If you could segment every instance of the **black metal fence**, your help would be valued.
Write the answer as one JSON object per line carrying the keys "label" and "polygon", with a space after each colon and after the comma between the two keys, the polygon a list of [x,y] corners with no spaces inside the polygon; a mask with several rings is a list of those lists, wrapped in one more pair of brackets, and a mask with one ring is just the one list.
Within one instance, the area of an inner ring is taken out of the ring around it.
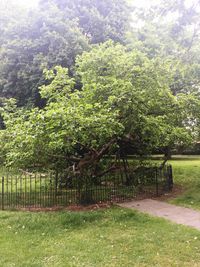
{"label": "black metal fence", "polygon": [[139,195],[146,196],[158,196],[167,191],[171,190],[173,185],[172,172],[172,166],[167,166],[163,169],[156,167],[140,167],[127,173],[112,173],[99,178],[95,177],[79,177],[71,176],[63,177],[63,175],[55,174],[31,174],[27,175],[23,174],[6,174],[0,178],[0,207],[3,209],[38,208],[53,207],[63,207],[76,204],[89,204],[109,201],[114,202],[119,202],[134,198]]}

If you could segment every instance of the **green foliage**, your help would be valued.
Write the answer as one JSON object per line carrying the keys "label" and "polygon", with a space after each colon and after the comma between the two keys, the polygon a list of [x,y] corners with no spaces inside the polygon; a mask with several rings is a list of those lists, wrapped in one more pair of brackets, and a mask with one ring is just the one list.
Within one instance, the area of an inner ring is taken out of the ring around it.
{"label": "green foliage", "polygon": [[135,8],[135,10],[133,18],[135,23],[133,23],[134,28],[133,32],[128,34],[127,42],[130,47],[135,47],[148,54],[149,57],[154,58],[155,56],[168,57],[176,61],[179,60],[181,64],[177,65],[176,71],[174,74],[174,80],[171,85],[171,89],[174,94],[182,92],[197,92],[200,82],[200,48],[199,44],[200,38],[200,30],[199,26],[200,8],[199,1],[195,0],[188,2],[184,0],[173,0],[171,1],[163,1],[158,5],[152,5],[150,9],[140,8]]}
{"label": "green foliage", "polygon": [[20,105],[27,104],[27,101],[31,101],[35,104],[42,105],[41,101],[38,95],[38,87],[44,83],[44,77],[42,74],[44,68],[51,68],[57,65],[60,65],[72,68],[76,55],[81,53],[84,50],[88,49],[88,42],[86,38],[81,32],[75,22],[66,19],[64,15],[59,9],[52,5],[48,10],[34,10],[29,12],[19,19],[19,21],[9,22],[4,28],[1,39],[0,60],[1,64],[0,71],[0,92],[1,96],[10,97],[14,97],[18,99]]}
{"label": "green foliage", "polygon": [[63,0],[40,0],[40,4],[41,8],[47,9],[52,3],[62,10],[63,10],[66,18],[71,20],[76,19],[80,28],[89,39],[91,43],[99,43],[104,42],[110,39],[114,40],[114,41],[123,43],[125,38],[125,33],[129,28],[129,24],[131,16],[131,9],[125,0],[83,0]]}
{"label": "green foliage", "polygon": [[[41,99],[37,88],[46,82],[42,73],[44,68],[52,68],[58,65],[69,68],[71,77],[75,71],[73,69],[76,56],[89,49],[89,43],[98,43],[110,39],[122,42],[126,31],[128,27],[129,15],[129,10],[124,0],[117,1],[117,5],[115,0],[111,1],[106,0],[102,1],[78,1],[66,1],[63,7],[60,2],[48,1],[40,4],[37,8],[27,11],[15,6],[13,2],[7,3],[2,2],[0,14],[0,22],[1,26],[0,33],[0,96],[9,98],[12,97],[18,99],[18,106],[23,106],[32,105],[42,107],[46,104]],[[76,88],[82,87],[77,83]]]}
{"label": "green foliage", "polygon": [[[170,85],[173,74],[172,62],[157,58],[150,60],[142,53],[136,50],[129,52],[121,45],[108,42],[94,47],[91,52],[86,52],[79,56],[76,63],[77,69],[76,73],[83,84],[82,91],[74,89],[75,80],[69,77],[67,69],[57,66],[54,70],[46,71],[46,77],[50,79],[50,83],[40,88],[41,97],[46,98],[46,107],[41,110],[37,108],[31,109],[18,109],[11,115],[5,116],[6,130],[2,131],[2,141],[4,149],[7,153],[7,160],[9,164],[16,164],[22,166],[28,166],[32,164],[50,166],[61,163],[79,173],[88,172],[98,176],[98,167],[102,158],[111,153],[117,153],[118,149],[122,147],[124,143],[131,143],[135,148],[135,153],[143,154],[150,153],[153,149],[165,146],[183,145],[190,142],[195,133],[195,125],[191,126],[191,119],[194,108],[199,108],[199,103],[195,96],[181,95],[174,96],[170,90]],[[8,142],[3,141],[5,137]]]}
{"label": "green foliage", "polygon": [[[3,26],[0,30],[0,96],[7,98],[14,97],[17,103],[3,99],[1,104],[2,128],[7,128],[0,132],[1,146],[1,158],[6,158],[7,163],[27,166],[31,164],[55,167],[64,166],[78,173],[88,172],[95,175],[103,170],[100,163],[106,155],[121,153],[129,147],[134,154],[146,155],[157,149],[162,149],[167,155],[173,147],[182,147],[191,143],[199,138],[199,87],[200,83],[199,17],[199,3],[189,7],[182,1],[161,2],[161,6],[153,6],[149,9],[135,9],[132,27],[130,29],[131,9],[124,0],[83,1],[41,0],[37,9],[29,10],[18,17],[18,9],[14,10],[14,4],[2,4],[3,8],[0,12],[0,21]],[[115,167],[107,162],[108,169]],[[32,108],[35,105],[43,109]],[[16,106],[26,106],[21,109]]]}
{"label": "green foliage", "polygon": [[106,96],[109,97],[112,95],[113,106],[120,108],[120,121],[122,121],[125,128],[126,134],[131,135],[133,140],[138,144],[141,151],[145,151],[144,143],[150,150],[154,146],[167,145],[182,142],[189,141],[188,131],[185,129],[186,125],[191,126],[192,114],[194,113],[195,107],[199,110],[199,99],[193,95],[187,95],[181,94],[174,96],[170,90],[170,86],[176,69],[173,65],[174,61],[157,58],[150,60],[143,54],[136,50],[132,52],[127,52],[125,48],[119,45],[113,46],[108,43],[101,46],[101,49],[95,48],[89,53],[84,53],[77,63],[79,67],[78,71],[82,78],[84,87],[91,87],[96,84],[97,91],[95,97],[99,101],[104,101]]}

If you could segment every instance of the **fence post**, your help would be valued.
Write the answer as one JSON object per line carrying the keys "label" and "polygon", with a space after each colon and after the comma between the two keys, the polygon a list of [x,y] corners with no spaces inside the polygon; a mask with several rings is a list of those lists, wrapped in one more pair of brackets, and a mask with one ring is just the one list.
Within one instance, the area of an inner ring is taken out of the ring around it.
{"label": "fence post", "polygon": [[159,192],[158,187],[158,170],[156,166],[155,172],[156,184],[156,194],[157,198],[159,194],[158,190]]}
{"label": "fence post", "polygon": [[4,210],[4,177],[2,177],[2,210]]}
{"label": "fence post", "polygon": [[57,201],[58,187],[58,170],[56,170],[55,179],[55,203],[54,203],[57,207]]}
{"label": "fence post", "polygon": [[171,191],[173,187],[173,174],[172,167],[170,164],[168,167],[168,190]]}

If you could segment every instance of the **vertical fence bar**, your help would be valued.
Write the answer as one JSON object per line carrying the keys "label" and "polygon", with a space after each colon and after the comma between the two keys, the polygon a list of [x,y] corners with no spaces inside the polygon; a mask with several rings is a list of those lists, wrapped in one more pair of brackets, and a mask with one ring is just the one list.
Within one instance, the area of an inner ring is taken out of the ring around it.
{"label": "vertical fence bar", "polygon": [[[9,200],[9,189],[8,180],[8,176],[6,176],[8,175],[4,176],[4,183],[6,178],[6,202],[8,206]],[[4,189],[5,189],[5,188],[4,187]]]}
{"label": "vertical fence bar", "polygon": [[172,190],[173,186],[174,182],[173,184],[173,176],[172,165],[169,165],[169,178],[170,188],[170,192]]}
{"label": "vertical fence bar", "polygon": [[47,205],[47,184],[46,177],[42,177],[42,183],[44,184],[43,199],[43,204],[46,209]]}
{"label": "vertical fence bar", "polygon": [[32,178],[30,174],[29,176],[29,184],[30,182],[29,189],[29,206],[32,206]]}
{"label": "vertical fence bar", "polygon": [[25,181],[25,193],[24,204],[23,202],[24,206],[25,207],[26,207],[27,193],[27,177],[25,173],[25,179],[24,177]]}
{"label": "vertical fence bar", "polygon": [[14,176],[10,175],[11,185],[11,207],[13,207],[13,177]]}
{"label": "vertical fence bar", "polygon": [[18,206],[21,207],[21,203],[23,198],[23,194],[22,185],[23,182],[20,173],[18,176]]}
{"label": "vertical fence bar", "polygon": [[158,186],[158,170],[156,167],[155,171],[155,175],[156,189],[156,195],[158,198],[159,193]]}
{"label": "vertical fence bar", "polygon": [[4,177],[2,177],[2,210],[4,210]]}
{"label": "vertical fence bar", "polygon": [[57,194],[58,180],[58,170],[56,170],[55,179],[55,207],[57,204]]}
{"label": "vertical fence bar", "polygon": [[52,174],[50,171],[48,176],[51,178],[49,178],[50,180],[49,182],[50,186],[50,190],[49,188],[50,192],[50,206],[54,206],[52,204],[53,195],[52,186]]}
{"label": "vertical fence bar", "polygon": [[42,207],[42,202],[41,189],[42,185],[41,180],[41,173],[39,176],[39,186],[40,184],[39,189],[39,199],[40,207]]}
{"label": "vertical fence bar", "polygon": [[17,208],[18,206],[18,194],[17,183],[18,179],[17,181],[17,174],[15,177],[15,184],[16,182],[15,187],[15,204]]}
{"label": "vertical fence bar", "polygon": [[34,202],[34,207],[37,207],[38,203],[37,198],[38,200],[37,187],[37,175],[35,172],[34,179],[34,199],[35,197]]}

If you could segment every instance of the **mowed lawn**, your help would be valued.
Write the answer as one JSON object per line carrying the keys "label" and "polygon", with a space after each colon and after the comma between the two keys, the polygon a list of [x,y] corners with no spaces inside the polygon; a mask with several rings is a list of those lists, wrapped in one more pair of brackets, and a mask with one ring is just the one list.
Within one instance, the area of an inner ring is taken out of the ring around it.
{"label": "mowed lawn", "polygon": [[77,267],[81,266],[94,267],[123,267],[136,266],[140,267],[147,266],[200,266],[200,232],[186,227],[173,224],[161,219],[152,218],[148,216],[129,210],[114,207],[112,208],[103,210],[82,212],[49,212],[45,213],[17,212],[0,212],[0,266],[5,267],[10,266],[25,267],[54,266],[65,267],[72,266]]}
{"label": "mowed lawn", "polygon": [[170,161],[173,167],[174,179],[175,184],[180,185],[183,187],[183,193],[175,199],[169,202],[176,204],[181,205],[192,208],[199,209],[200,209],[200,156],[183,156],[181,157],[175,157],[175,159]]}
{"label": "mowed lawn", "polygon": [[[83,212],[71,212],[67,211],[57,212],[40,212],[36,213],[30,212],[0,211],[0,267],[10,267],[14,266],[19,267],[41,267],[45,266],[54,267],[78,267],[82,266],[89,267],[135,267],[153,266],[166,267],[177,266],[200,267],[200,231],[187,227],[171,223],[163,219],[154,218],[131,210],[113,207],[108,209]],[[174,159],[171,162],[173,166],[175,183],[183,186],[185,190],[183,194],[170,202],[177,204],[200,209],[200,158],[189,158]]]}

